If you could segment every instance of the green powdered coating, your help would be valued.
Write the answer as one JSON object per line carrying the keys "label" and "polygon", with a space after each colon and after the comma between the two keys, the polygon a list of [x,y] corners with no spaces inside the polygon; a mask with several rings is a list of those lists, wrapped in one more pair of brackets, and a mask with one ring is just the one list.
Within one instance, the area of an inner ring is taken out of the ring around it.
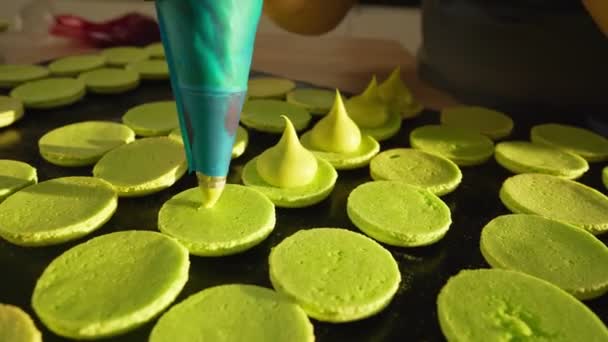
{"label": "green powdered coating", "polygon": [[95,93],[104,94],[115,94],[127,92],[138,87],[140,82],[140,78],[138,73],[132,70],[113,68],[102,68],[82,73],[79,77],[86,85],[88,90]]}
{"label": "green powdered coating", "polygon": [[181,144],[167,137],[157,137],[137,140],[133,142],[119,147],[107,153],[98,161],[93,170],[93,175],[111,183],[121,197],[132,197],[148,195],[165,189],[171,186],[184,175],[187,169],[186,158]]}
{"label": "green powdered coating", "polygon": [[347,201],[347,210],[348,216],[355,225],[366,234],[379,241],[390,245],[408,247],[429,245],[438,241],[446,234],[451,223],[450,209],[443,201],[429,191],[396,181],[376,181],[362,184],[353,190],[350,194]]}
{"label": "green powdered coating", "polygon": [[534,214],[571,224],[584,229],[595,235],[608,231],[608,197],[596,190],[579,183],[554,176],[541,174],[521,174],[508,178],[502,185],[499,195],[501,200],[506,207],[514,213]]}
{"label": "green powdered coating", "polygon": [[487,108],[476,106],[456,106],[446,108],[441,111],[440,120],[441,124],[448,126],[453,126],[473,130],[496,140],[503,138],[511,134],[514,124],[512,119],[503,113]]}
{"label": "green powdered coating", "polygon": [[244,104],[241,116],[241,123],[250,128],[260,131],[270,133],[275,133],[279,134],[283,132],[285,128],[285,122],[281,116],[283,115],[287,116],[294,126],[297,132],[304,129],[308,126],[311,119],[310,113],[300,106],[277,100],[251,100]]}
{"label": "green powdered coating", "polygon": [[154,43],[149,45],[145,47],[145,49],[150,57],[151,58],[160,59],[164,59],[165,57],[165,53],[164,48],[162,42],[157,42],[159,43]]}
{"label": "green powdered coating", "polygon": [[275,209],[273,204],[269,199],[259,192],[247,187],[239,185],[227,184],[224,189],[218,202],[211,208],[201,208],[201,189],[193,188],[180,193],[164,203],[160,210],[158,218],[158,227],[160,231],[175,238],[188,248],[191,254],[202,256],[220,256],[234,254],[244,251],[256,245],[265,239],[273,231],[275,224]]}
{"label": "green powdered coating", "polygon": [[3,304],[0,304],[0,341],[13,342],[42,342],[42,336],[36,327],[30,316],[26,312],[15,306]]}
{"label": "green powdered coating", "polygon": [[0,159],[0,203],[9,196],[19,190],[25,187],[37,183],[37,172],[35,168],[26,163],[20,161]]}
{"label": "green powdered coating", "polygon": [[47,77],[50,73],[46,67],[37,65],[17,64],[5,64],[0,66],[0,88],[12,88],[22,83],[41,79]]}
{"label": "green powdered coating", "polygon": [[440,156],[413,149],[400,148],[383,151],[372,159],[370,165],[370,170],[371,178],[375,180],[391,180],[398,181],[421,188],[428,190],[438,196],[444,195],[453,191],[457,188],[462,179],[462,174],[457,165],[448,159]]}
{"label": "green powdered coating", "polygon": [[335,93],[334,91],[310,88],[303,88],[299,89],[296,89],[288,93],[286,97],[287,102],[301,106],[314,115],[324,115],[328,113],[332,106],[334,101]]}
{"label": "green powdered coating", "polygon": [[81,79],[65,78],[50,78],[27,82],[15,88],[11,91],[10,96],[18,99],[22,101],[25,107],[29,108],[46,109],[70,105],[78,101],[83,98],[86,92],[86,88],[84,83]]}
{"label": "green powdered coating", "polygon": [[9,126],[23,117],[24,113],[24,108],[23,104],[20,100],[6,96],[0,96],[0,128]]}
{"label": "green powdered coating", "polygon": [[439,294],[437,304],[440,327],[448,341],[486,342],[492,341],[608,341],[608,331],[600,319],[582,303],[568,293],[545,281],[519,272],[494,269],[481,269],[479,270],[465,270],[450,278]]}
{"label": "green powdered coating", "polygon": [[107,121],[88,121],[68,125],[52,130],[41,137],[38,143],[40,153],[44,159],[54,164],[62,166],[82,166],[91,165],[95,163],[107,152],[119,146],[132,142],[135,138],[135,133],[128,127],[124,125]]}
{"label": "green powdered coating", "polygon": [[116,66],[121,67],[126,65],[130,63],[148,59],[149,55],[148,51],[142,48],[136,47],[127,47],[115,47],[104,49],[101,53],[106,59],[106,63],[111,66]]}
{"label": "green powdered coating", "polygon": [[49,64],[48,68],[53,75],[60,76],[76,76],[81,73],[103,67],[106,62],[106,58],[101,55],[79,55],[77,56],[71,56],[58,59]]}
{"label": "green powdered coating", "polygon": [[150,342],[189,342],[193,341],[222,342],[239,342],[243,341],[258,342],[270,341],[277,342],[310,342],[314,341],[313,327],[305,313],[295,304],[272,290],[257,286],[238,284],[231,284],[209,288],[195,294],[173,307],[159,319],[150,336]]}
{"label": "green powdered coating", "polygon": [[32,298],[33,308],[41,320],[50,330],[59,335],[75,339],[92,339],[112,336],[132,330],[155,317],[173,302],[187,281],[189,267],[188,250],[175,240],[162,234],[148,231],[123,231],[100,236],[71,248],[51,262],[37,281]]}
{"label": "green powdered coating", "polygon": [[581,156],[591,162],[598,162],[608,160],[608,139],[600,135],[586,129],[566,125],[549,123],[535,126],[531,130],[531,138],[532,142],[544,144],[556,147]]}
{"label": "green powdered coating", "polygon": [[583,175],[589,168],[587,161],[577,155],[550,146],[522,141],[499,142],[495,148],[495,158],[497,162],[508,170],[514,173],[541,173],[553,175],[571,179],[576,179]]}
{"label": "green powdered coating", "polygon": [[281,99],[285,97],[285,95],[294,89],[296,85],[293,81],[286,79],[270,77],[259,77],[248,80],[248,97],[253,99],[260,98],[274,98]]}
{"label": "green powdered coating", "polygon": [[309,150],[319,158],[328,161],[336,170],[346,170],[359,168],[367,166],[372,158],[380,152],[380,145],[375,139],[367,135],[362,135],[359,148],[351,152],[345,153],[331,152],[316,150],[311,141],[311,133],[310,131],[303,134],[300,139],[302,145]]}
{"label": "green powdered coating", "polygon": [[600,265],[608,265],[608,248],[599,240],[589,233],[579,228],[556,221],[533,215],[514,214],[497,217],[491,221],[483,228],[480,243],[481,252],[488,263],[493,267],[518,271],[543,279],[556,285],[580,299],[589,299],[601,296],[608,290],[608,268]]}
{"label": "green powdered coating", "polygon": [[245,166],[242,173],[242,180],[245,185],[259,191],[269,198],[277,207],[296,208],[311,206],[320,202],[329,196],[335,185],[338,175],[333,166],[324,160],[318,159],[318,169],[315,178],[308,184],[303,186],[290,188],[282,188],[276,187],[264,181],[258,173],[256,167],[257,157],[249,161]]}
{"label": "green powdered coating", "polygon": [[166,61],[161,59],[154,60],[144,60],[136,62],[131,63],[126,66],[127,69],[135,71],[139,74],[142,79],[157,80],[165,80],[169,79],[169,70],[168,65]]}
{"label": "green powdered coating", "polygon": [[117,207],[117,195],[111,185],[102,180],[91,177],[66,177],[49,180],[27,187],[10,196],[0,204],[0,236],[10,242],[21,246],[41,246],[52,245],[76,239],[84,236],[99,228],[112,217]]}
{"label": "green powdered coating", "polygon": [[273,248],[269,257],[270,278],[274,288],[297,302],[309,316],[321,321],[334,322],[345,322],[359,320],[376,314],[388,305],[397,291],[401,278],[397,264],[390,253],[376,242],[360,234],[343,229],[329,228],[317,228],[306,230],[301,230],[287,238]]}
{"label": "green powdered coating", "polygon": [[[245,151],[248,145],[249,139],[249,135],[246,129],[241,126],[238,126],[234,143],[231,155],[232,159],[240,157]],[[169,133],[169,138],[176,140],[183,144],[183,138],[181,133],[181,129],[178,127]]]}
{"label": "green powdered coating", "polygon": [[485,136],[477,132],[457,127],[434,125],[428,125],[414,129],[410,135],[410,145],[414,148],[428,152],[438,154],[451,160],[457,164],[463,166],[470,166],[482,164],[490,158],[494,151],[494,146],[492,140]]}
{"label": "green powdered coating", "polygon": [[175,101],[160,101],[143,104],[134,107],[127,111],[122,118],[123,123],[133,129],[138,136],[158,136],[167,135],[173,130],[179,127],[178,114]]}

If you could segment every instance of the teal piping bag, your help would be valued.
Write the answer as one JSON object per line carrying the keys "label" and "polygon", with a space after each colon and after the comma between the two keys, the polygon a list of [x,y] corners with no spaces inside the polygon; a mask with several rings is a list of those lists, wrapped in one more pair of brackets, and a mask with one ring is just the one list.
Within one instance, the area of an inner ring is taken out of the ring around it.
{"label": "teal piping bag", "polygon": [[232,148],[242,108],[246,95],[256,32],[262,9],[263,0],[155,0],[164,49],[170,71],[172,88],[177,105],[180,125],[190,172],[196,172],[203,195],[203,206],[210,207],[216,202],[222,191],[229,168]]}

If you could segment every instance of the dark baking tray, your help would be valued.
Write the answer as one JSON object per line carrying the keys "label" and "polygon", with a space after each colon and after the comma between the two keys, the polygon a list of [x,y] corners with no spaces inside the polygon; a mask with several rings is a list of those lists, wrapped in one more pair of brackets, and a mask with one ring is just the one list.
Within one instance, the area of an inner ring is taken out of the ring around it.
{"label": "dark baking tray", "polygon": [[[319,341],[443,341],[438,323],[435,303],[437,294],[448,278],[462,269],[488,267],[481,255],[478,247],[481,228],[491,219],[509,211],[499,202],[498,193],[502,181],[511,174],[491,160],[480,167],[463,167],[463,182],[455,192],[442,198],[452,210],[453,223],[445,238],[434,245],[421,248],[402,248],[388,247],[399,265],[403,280],[396,296],[388,308],[376,316],[362,321],[344,324],[330,324],[314,322],[315,334]],[[297,230],[315,227],[339,227],[357,231],[346,215],[345,201],[353,187],[370,180],[368,167],[359,170],[339,172],[339,180],[331,196],[320,204],[305,209],[277,209],[277,225],[270,237],[260,245],[240,255],[218,258],[191,257],[190,279],[175,303],[196,292],[214,285],[233,283],[245,283],[271,287],[268,276],[267,258],[272,247]],[[71,123],[87,120],[110,120],[119,122],[122,115],[131,107],[147,102],[172,98],[168,82],[145,82],[137,90],[121,95],[104,96],[88,94],[84,100],[69,107],[51,110],[28,110],[25,117],[11,127],[0,129],[0,159],[17,159],[37,167],[40,181],[70,175],[91,175],[91,168],[62,168],[44,161],[38,153],[37,142],[42,135],[52,129]],[[185,189],[196,186],[194,176],[185,176],[170,189],[142,198],[120,198],[117,212],[107,224],[86,238],[53,247],[25,248],[12,245],[0,239],[0,302],[21,306],[35,319],[47,342],[64,340],[45,329],[32,310],[30,300],[36,280],[48,264],[61,253],[86,239],[120,230],[131,229],[156,230],[158,209],[166,200]],[[552,121],[566,122],[586,126],[587,122],[584,116],[557,117],[554,113],[527,112],[515,115],[516,127],[511,139],[527,139],[530,125]],[[229,178],[230,183],[239,183],[244,163],[278,141],[278,136],[258,133],[250,130],[250,145],[243,156],[233,161]],[[426,110],[420,117],[404,122],[402,130],[397,136],[381,144],[383,149],[408,146],[409,132],[415,127],[425,124],[438,122],[438,113]],[[595,163],[580,181],[606,193],[601,183],[601,164]],[[115,338],[115,341],[146,341],[155,320],[132,332]],[[585,303],[606,323],[608,319],[608,296]],[[601,239],[606,244],[608,236],[604,235]]]}

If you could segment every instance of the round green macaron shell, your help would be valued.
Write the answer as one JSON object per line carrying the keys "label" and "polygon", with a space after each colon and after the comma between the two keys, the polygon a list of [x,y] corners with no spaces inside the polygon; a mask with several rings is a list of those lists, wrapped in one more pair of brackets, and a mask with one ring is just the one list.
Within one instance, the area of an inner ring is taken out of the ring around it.
{"label": "round green macaron shell", "polygon": [[[231,156],[233,160],[234,159],[240,157],[245,151],[248,145],[249,139],[249,135],[246,129],[240,126],[238,126],[236,133],[235,141],[233,147]],[[182,137],[181,130],[179,127],[169,133],[169,138],[173,139],[182,143],[184,142]]]}
{"label": "round green macaron shell", "polygon": [[50,78],[27,82],[18,86],[11,91],[10,96],[23,102],[25,108],[47,109],[65,106],[75,103],[84,97],[86,93],[86,87],[82,80],[70,78]]}
{"label": "round green macaron shell", "polygon": [[494,140],[503,138],[511,134],[514,126],[513,120],[508,116],[498,111],[487,108],[476,106],[456,106],[446,108],[441,111],[440,117],[440,121],[442,125],[457,127],[473,130],[489,137]]}
{"label": "round green macaron shell", "polygon": [[89,71],[103,67],[106,62],[106,58],[101,55],[80,55],[76,56],[70,56],[58,59],[50,63],[48,67],[51,73],[56,76],[69,76],[67,77],[77,76],[83,72]]}
{"label": "round green macaron shell", "polygon": [[25,187],[37,183],[37,172],[35,168],[26,163],[14,160],[0,159],[0,203],[9,196],[19,190]]}
{"label": "round green macaron shell", "polygon": [[145,47],[145,49],[150,57],[150,58],[157,59],[164,59],[165,57],[165,53],[164,48],[162,42],[157,42],[159,43],[153,43]]}
{"label": "round green macaron shell", "polygon": [[362,232],[378,241],[394,246],[407,247],[425,246],[435,243],[445,236],[451,224],[451,217],[450,210],[446,204],[428,190],[421,189],[398,181],[375,181],[362,184],[354,189],[347,198],[347,213],[349,218]]}
{"label": "round green macaron shell", "polygon": [[142,48],[136,47],[122,46],[124,47],[114,47],[105,49],[100,52],[106,59],[106,64],[110,66],[114,66],[121,67],[125,66],[130,63],[136,62],[148,59],[149,55],[148,51]]}
{"label": "round green macaron shell", "polygon": [[137,140],[131,143],[118,147],[107,153],[99,160],[93,169],[93,175],[109,182],[116,190],[120,197],[134,197],[143,196],[161,191],[171,186],[184,175],[187,169],[187,163],[182,144],[167,137],[156,137]]}
{"label": "round green macaron shell", "polygon": [[33,294],[32,301],[33,308],[40,319],[50,330],[59,335],[75,339],[93,339],[113,336],[135,329],[159,314],[173,302],[181,291],[188,279],[189,261],[188,250],[175,240],[162,234],[148,231],[122,231],[97,237],[70,249],[51,262],[37,281]]}
{"label": "round green macaron shell", "polygon": [[24,113],[24,108],[23,104],[20,100],[6,96],[0,96],[0,128],[9,126],[23,117]]}
{"label": "round green macaron shell", "polygon": [[270,98],[277,99],[281,99],[285,98],[285,95],[294,89],[296,85],[293,81],[287,79],[271,77],[257,77],[249,80],[248,85],[248,97],[252,99]]}
{"label": "round green macaron shell", "polygon": [[88,90],[94,93],[103,94],[117,94],[126,92],[134,89],[138,87],[140,83],[140,78],[138,73],[132,70],[113,68],[101,68],[80,74],[79,78],[85,83]]}
{"label": "round green macaron shell", "polygon": [[139,73],[141,79],[150,80],[169,80],[169,70],[168,65],[166,61],[161,59],[156,59],[154,60],[144,60],[131,63],[126,66],[126,68],[135,71]]}
{"label": "round green macaron shell", "polygon": [[550,175],[529,173],[517,175],[509,178],[504,182],[500,190],[499,195],[503,204],[514,213],[533,214],[571,224],[586,230],[595,235],[608,232],[608,197],[596,190],[577,182]]}
{"label": "round green macaron shell", "polygon": [[375,180],[390,180],[403,182],[407,184],[428,190],[436,195],[441,196],[450,193],[456,189],[462,180],[462,172],[455,163],[446,158],[419,150],[406,148],[399,148],[384,151],[380,153],[371,160],[370,165],[370,170],[371,178]]}
{"label": "round green macaron shell", "polygon": [[508,170],[514,173],[543,173],[558,176],[569,179],[576,179],[583,175],[589,168],[587,161],[577,155],[550,146],[522,141],[499,142],[495,147],[495,158],[498,163]]}
{"label": "round green macaron shell", "polygon": [[580,299],[590,299],[601,296],[608,291],[608,267],[597,267],[601,265],[608,265],[608,248],[599,240],[591,234],[579,228],[566,224],[534,215],[515,214],[501,216],[492,220],[483,228],[480,243],[481,252],[488,263],[495,268],[508,269],[523,272],[550,282],[556,285]]}
{"label": "round green macaron shell", "polygon": [[390,112],[388,119],[384,124],[378,127],[370,128],[364,127],[360,127],[361,133],[363,135],[368,135],[372,137],[378,141],[383,141],[388,139],[396,135],[399,131],[402,123],[402,119],[399,113],[395,112]]}
{"label": "round green macaron shell", "polygon": [[604,185],[608,190],[608,166],[604,168],[602,172],[602,180]]}
{"label": "round green macaron shell", "polygon": [[42,336],[40,332],[36,327],[33,321],[29,315],[18,307],[12,305],[2,304],[0,302],[0,341],[13,342],[42,342]]}
{"label": "round green macaron shell", "polygon": [[450,278],[439,294],[437,301],[437,312],[441,329],[448,341],[522,341],[526,340],[577,341],[608,341],[608,329],[596,315],[582,303],[563,290],[543,280],[516,271],[493,269],[481,269],[479,270],[465,270]]}
{"label": "round green macaron shell", "polygon": [[451,160],[461,166],[472,166],[482,164],[492,157],[494,150],[494,143],[487,137],[474,131],[457,127],[438,125],[429,125],[415,128],[410,135],[410,145],[414,148],[422,150],[431,153],[438,154]]}
{"label": "round green macaron shell", "polygon": [[158,227],[160,231],[175,238],[188,248],[191,254],[201,256],[221,256],[235,254],[246,250],[258,244],[269,236],[275,225],[275,209],[273,203],[261,193],[250,188],[240,185],[226,184],[219,201],[210,209],[201,207],[201,192],[199,188],[193,188],[180,193],[173,197],[160,208],[158,219]]}
{"label": "round green macaron shell", "polygon": [[287,116],[294,126],[297,132],[304,129],[309,125],[311,118],[310,113],[305,109],[297,105],[277,100],[250,100],[244,104],[240,120],[242,124],[252,129],[268,133],[274,133],[279,134],[283,132],[285,128],[285,122],[281,116],[283,115]]}
{"label": "round green macaron shell", "polygon": [[287,102],[301,106],[314,115],[324,115],[328,113],[333,104],[335,96],[335,92],[330,90],[310,88],[300,88],[293,90],[286,95],[286,100]]}
{"label": "round green macaron shell", "polygon": [[156,102],[152,102],[136,106],[127,111],[122,118],[123,123],[133,129],[137,135],[146,137],[153,136],[159,136],[168,135],[173,130],[179,127],[178,114],[175,101],[160,101]]}
{"label": "round green macaron shell", "polygon": [[379,154],[380,149],[380,144],[372,137],[368,135],[361,135],[361,142],[358,148],[352,152],[342,153],[316,150],[311,140],[311,133],[310,131],[303,134],[300,139],[302,145],[309,150],[319,158],[328,161],[336,170],[346,170],[355,169],[367,166],[375,155]]}
{"label": "round green macaron shell", "polygon": [[396,294],[401,278],[397,264],[390,252],[371,239],[363,235],[343,229],[331,228],[316,228],[299,231],[285,239],[272,249],[269,258],[270,279],[275,289],[295,301],[311,317],[321,321],[338,323],[359,320],[372,316],[384,309]]}
{"label": "round green macaron shell", "polygon": [[195,294],[173,307],[159,319],[150,336],[149,342],[162,342],[219,341],[228,342],[251,341],[295,342],[310,342],[314,341],[313,327],[305,313],[299,306],[273,291],[259,286],[239,284],[231,284],[212,287]]}
{"label": "round green macaron shell", "polygon": [[117,197],[116,193],[110,184],[102,180],[91,177],[65,177],[53,179],[29,186],[17,192],[10,196],[0,204],[0,236],[13,244],[24,246],[41,246],[52,245],[80,238],[99,228],[111,218],[117,207]]}
{"label": "round green macaron shell", "polygon": [[49,76],[50,72],[46,67],[37,65],[17,64],[5,64],[0,66],[0,88],[12,88],[26,82],[37,80]]}
{"label": "round green macaron shell", "polygon": [[608,160],[608,139],[589,130],[577,127],[559,124],[550,123],[534,126],[531,130],[531,141],[537,143],[544,144],[556,147],[581,156],[590,162],[598,162]]}
{"label": "round green macaron shell", "polygon": [[314,178],[310,183],[303,186],[288,188],[282,188],[274,186],[266,182],[259,174],[256,167],[257,157],[247,162],[242,173],[242,180],[245,185],[257,190],[266,196],[278,207],[291,208],[298,208],[311,206],[320,202],[329,196],[333,189],[337,180],[338,175],[334,167],[325,160],[317,159],[318,165],[317,173]]}
{"label": "round green macaron shell", "polygon": [[131,142],[135,140],[135,133],[127,126],[117,123],[106,121],[86,121],[63,126],[55,129],[42,136],[38,142],[39,150],[42,157],[49,162],[60,166],[73,167],[90,165],[94,164],[107,152],[117,147]]}

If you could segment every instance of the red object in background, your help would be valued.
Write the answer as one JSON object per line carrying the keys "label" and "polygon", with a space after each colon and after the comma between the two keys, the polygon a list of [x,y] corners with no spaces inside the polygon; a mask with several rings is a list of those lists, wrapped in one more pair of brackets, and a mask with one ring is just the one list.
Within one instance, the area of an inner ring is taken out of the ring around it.
{"label": "red object in background", "polygon": [[127,45],[141,46],[160,41],[160,32],[157,22],[152,18],[136,13],[129,13],[121,17],[104,22],[96,23],[87,20],[81,17],[70,15],[61,15],[55,16],[54,22],[51,26],[50,31],[52,35],[60,36],[73,39],[95,47],[105,47]]}

